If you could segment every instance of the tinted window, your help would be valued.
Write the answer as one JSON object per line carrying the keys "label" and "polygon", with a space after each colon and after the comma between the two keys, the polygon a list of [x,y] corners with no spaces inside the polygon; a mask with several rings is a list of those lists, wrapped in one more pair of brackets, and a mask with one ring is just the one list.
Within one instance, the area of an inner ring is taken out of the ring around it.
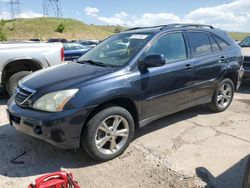
{"label": "tinted window", "polygon": [[205,33],[195,32],[189,32],[188,35],[193,56],[199,56],[208,54],[212,52],[212,50],[209,39],[209,35]]}
{"label": "tinted window", "polygon": [[219,38],[215,36],[214,37],[216,41],[219,45],[222,50],[226,49],[226,48],[230,46]]}
{"label": "tinted window", "polygon": [[186,59],[187,57],[185,42],[183,37],[182,33],[173,33],[171,34],[167,34],[161,37],[155,41],[153,45],[150,47],[146,53],[146,55],[155,54],[162,54],[165,56],[166,62],[171,62],[179,60]]}
{"label": "tinted window", "polygon": [[213,37],[209,36],[210,42],[211,42],[212,50],[213,52],[220,51],[220,49],[217,43]]}

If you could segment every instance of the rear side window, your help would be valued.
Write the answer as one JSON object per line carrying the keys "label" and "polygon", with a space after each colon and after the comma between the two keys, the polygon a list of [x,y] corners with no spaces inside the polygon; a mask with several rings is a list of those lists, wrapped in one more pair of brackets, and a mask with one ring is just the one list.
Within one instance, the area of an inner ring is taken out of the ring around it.
{"label": "rear side window", "polygon": [[212,53],[212,50],[209,39],[209,35],[205,33],[197,32],[188,32],[187,34],[189,39],[191,50],[194,57],[205,55]]}
{"label": "rear side window", "polygon": [[215,52],[220,51],[220,49],[217,43],[214,38],[210,35],[209,34],[210,43],[211,41],[212,51]]}
{"label": "rear side window", "polygon": [[148,50],[146,53],[146,55],[156,54],[160,54],[164,55],[165,58],[167,63],[176,61],[186,59],[187,57],[186,47],[183,35],[182,33],[171,33],[162,36],[158,38]]}
{"label": "rear side window", "polygon": [[226,49],[226,48],[230,46],[221,39],[216,36],[214,36],[214,37],[216,41],[219,45],[222,50]]}

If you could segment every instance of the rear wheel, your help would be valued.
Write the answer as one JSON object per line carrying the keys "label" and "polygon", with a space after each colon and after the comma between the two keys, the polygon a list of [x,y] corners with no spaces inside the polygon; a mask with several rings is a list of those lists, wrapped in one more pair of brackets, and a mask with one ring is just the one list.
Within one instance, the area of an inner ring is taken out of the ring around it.
{"label": "rear wheel", "polygon": [[234,95],[235,88],[234,84],[231,79],[225,78],[227,79],[222,80],[218,86],[216,90],[212,99],[211,103],[208,104],[208,107],[214,112],[221,112],[226,110],[230,105],[233,99]]}
{"label": "rear wheel", "polygon": [[92,118],[89,121],[84,128],[81,141],[81,144],[84,150],[88,153],[90,157],[94,159],[94,160],[105,161],[112,159],[120,155],[125,151],[129,144],[132,140],[134,135],[134,121],[130,113],[126,109],[119,107],[110,107],[103,110],[98,113]]}
{"label": "rear wheel", "polygon": [[28,71],[22,71],[17,73],[16,73],[10,77],[10,78],[5,87],[8,94],[11,95],[14,93],[15,89],[17,86],[19,81],[26,76],[30,74],[30,72]]}

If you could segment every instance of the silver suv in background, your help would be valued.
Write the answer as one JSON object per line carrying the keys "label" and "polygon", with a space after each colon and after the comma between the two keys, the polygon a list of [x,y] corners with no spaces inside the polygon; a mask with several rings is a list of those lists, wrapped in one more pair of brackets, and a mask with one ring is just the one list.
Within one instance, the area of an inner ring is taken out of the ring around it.
{"label": "silver suv in background", "polygon": [[64,59],[64,49],[62,43],[52,43],[30,42],[2,42],[0,45],[0,84],[4,86],[8,94],[12,95],[19,80],[31,73],[41,69],[45,68],[62,63]]}

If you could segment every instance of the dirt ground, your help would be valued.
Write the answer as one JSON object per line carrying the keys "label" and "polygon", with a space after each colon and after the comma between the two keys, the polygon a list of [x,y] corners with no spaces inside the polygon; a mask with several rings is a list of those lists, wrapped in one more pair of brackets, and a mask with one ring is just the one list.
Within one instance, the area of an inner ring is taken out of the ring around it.
{"label": "dirt ground", "polygon": [[[137,131],[135,139],[125,153],[117,159],[104,163],[97,163],[92,161],[83,153],[76,151],[58,149],[45,142],[30,137],[18,132],[12,127],[8,123],[5,111],[7,98],[2,96],[0,102],[0,188],[25,188],[38,177],[46,173],[57,171],[63,169],[73,173],[75,178],[82,187],[94,188],[121,187],[160,187],[169,188],[210,187],[233,188],[241,187],[244,169],[247,157],[250,151],[250,82],[245,82],[238,93],[236,93],[235,98],[230,108],[225,112],[216,114],[212,113],[204,106],[195,107],[178,113],[159,120]],[[14,158],[20,154],[24,154],[17,159],[13,161]]]}

